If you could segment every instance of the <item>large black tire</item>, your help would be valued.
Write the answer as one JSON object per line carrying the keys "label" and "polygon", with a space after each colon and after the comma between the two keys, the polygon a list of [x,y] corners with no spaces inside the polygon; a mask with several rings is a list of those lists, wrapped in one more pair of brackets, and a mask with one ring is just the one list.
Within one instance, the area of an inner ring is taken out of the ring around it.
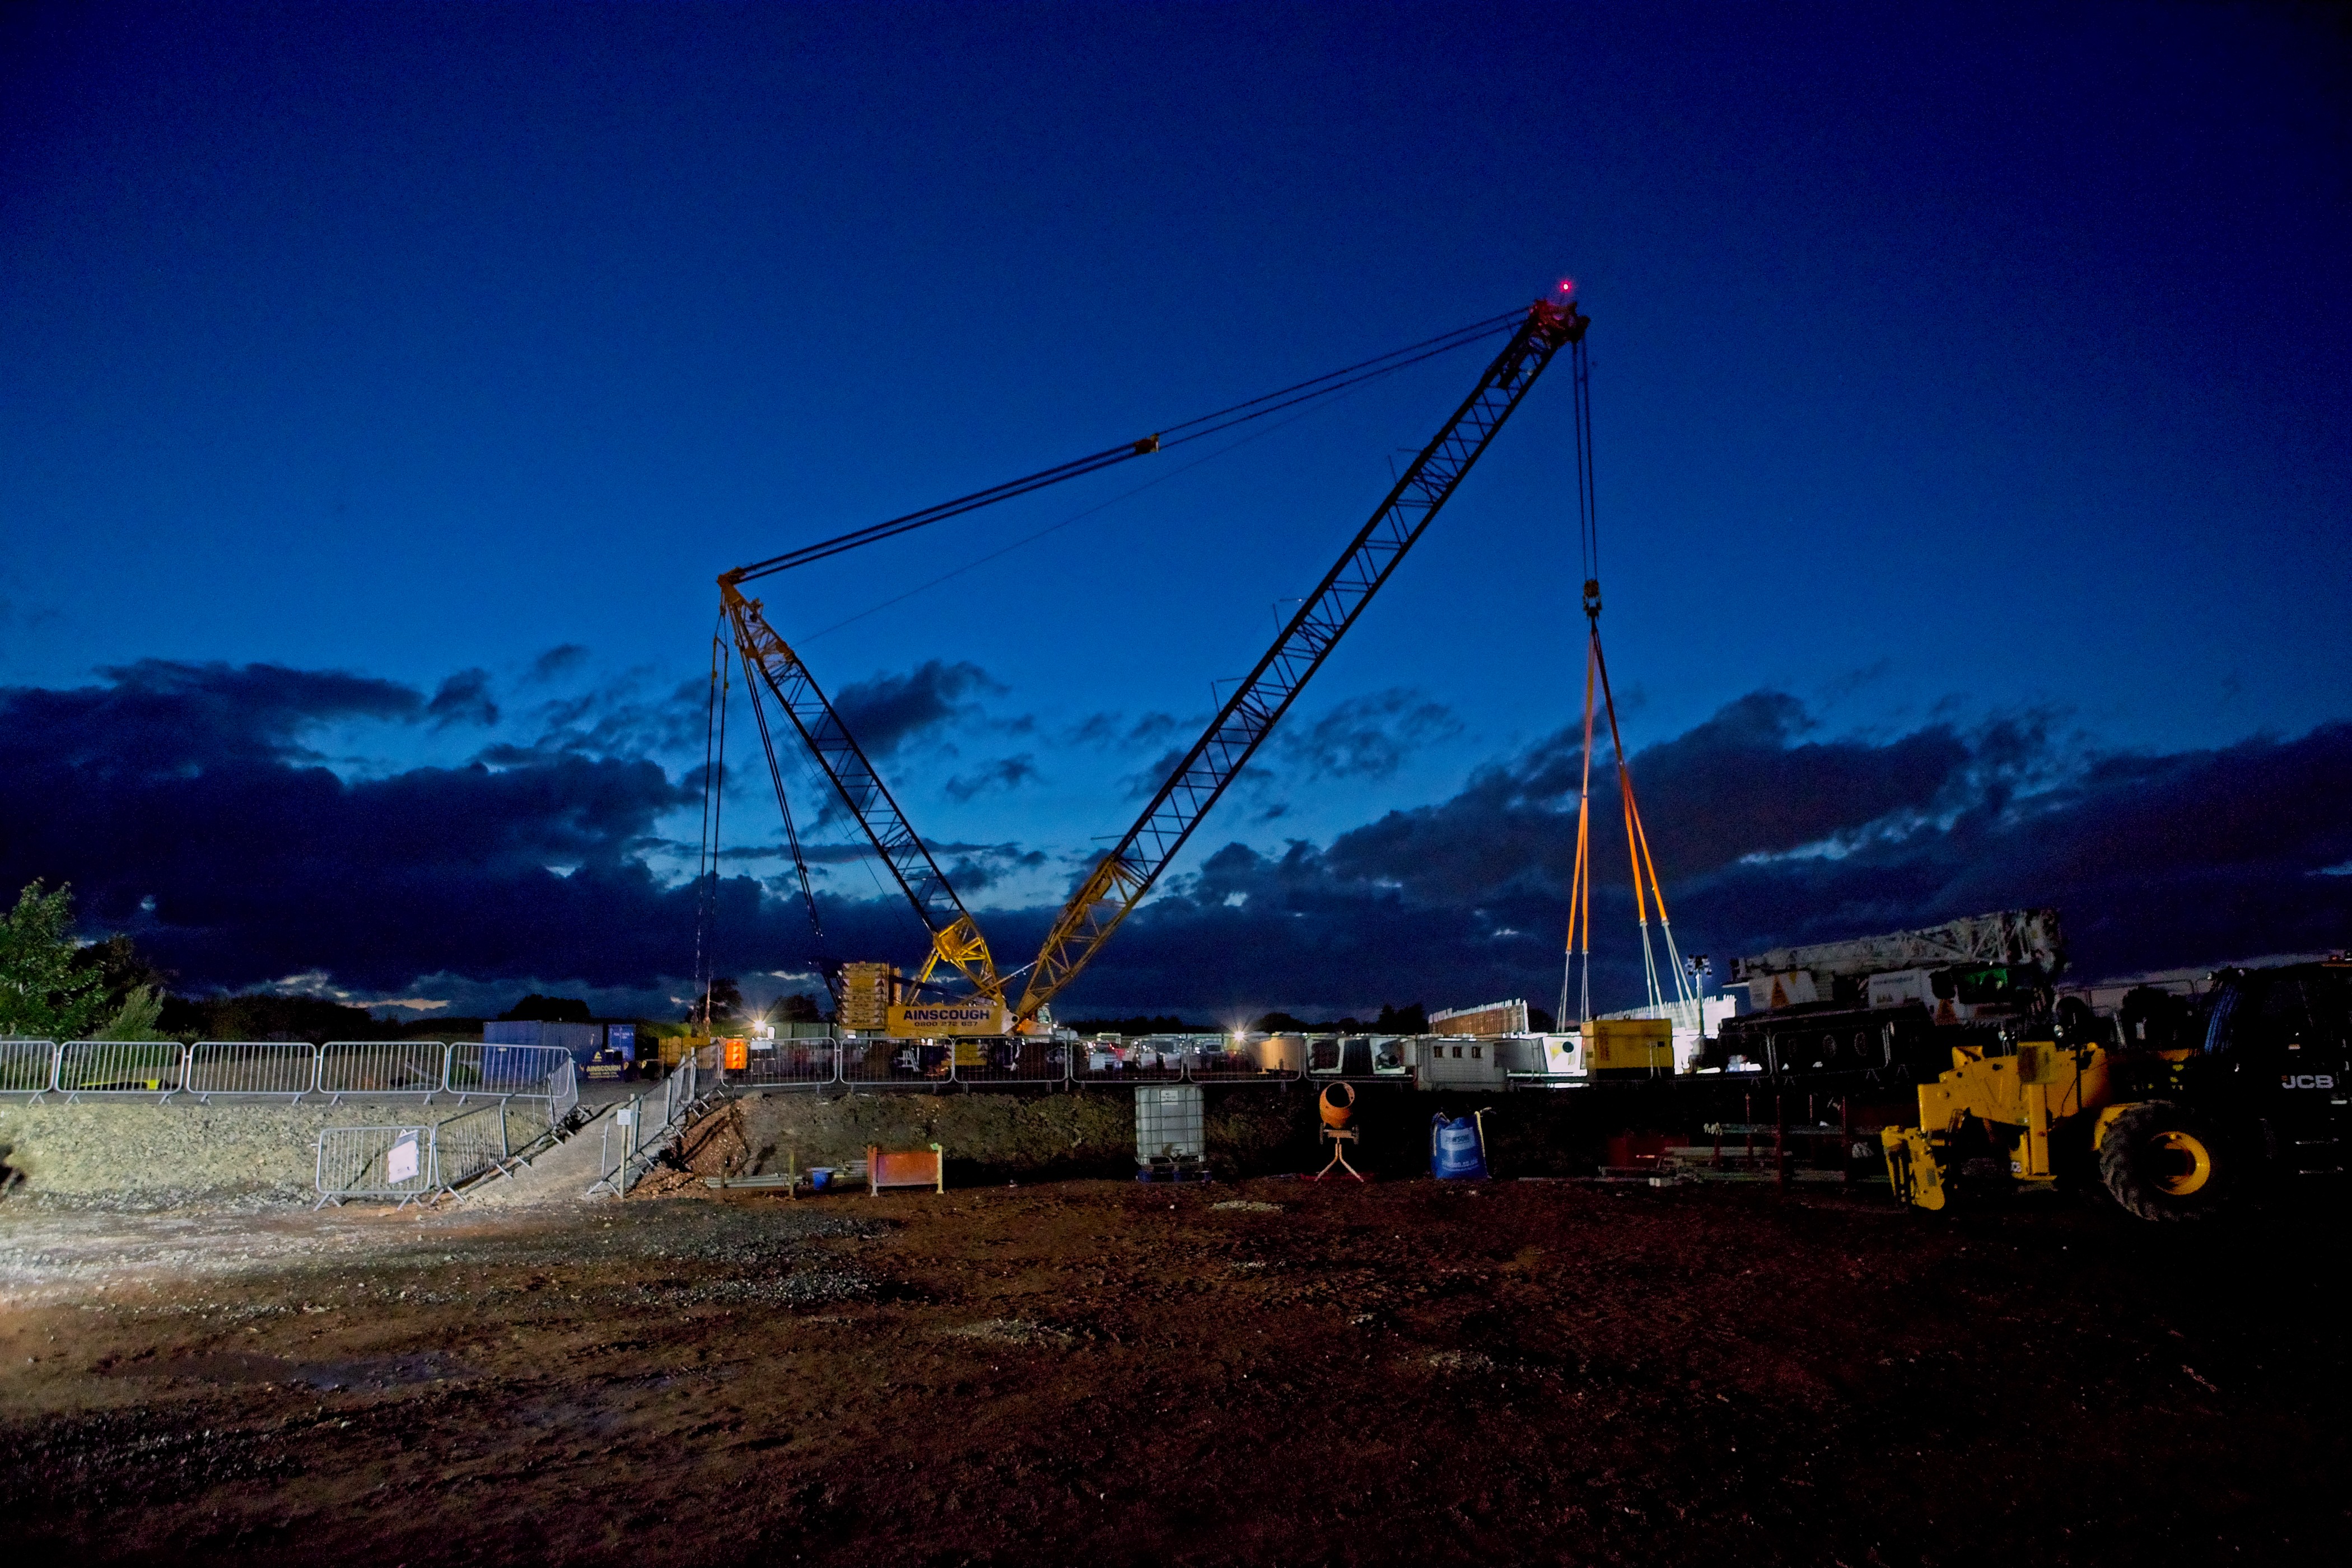
{"label": "large black tire", "polygon": [[2206,1122],[2173,1102],[2158,1100],[2130,1106],[2108,1124],[2097,1152],[2098,1172],[2105,1189],[2123,1208],[2139,1218],[2153,1221],[2179,1221],[2206,1217],[2223,1206],[2235,1193],[2241,1173],[2231,1152]]}

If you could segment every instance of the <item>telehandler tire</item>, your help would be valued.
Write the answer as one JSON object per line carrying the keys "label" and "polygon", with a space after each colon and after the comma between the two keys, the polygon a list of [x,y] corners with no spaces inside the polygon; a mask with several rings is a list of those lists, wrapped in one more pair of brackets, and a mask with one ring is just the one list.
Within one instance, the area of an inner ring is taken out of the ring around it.
{"label": "telehandler tire", "polygon": [[2107,1125],[2097,1152],[2098,1172],[2106,1190],[2124,1209],[2145,1221],[2176,1221],[2204,1218],[2225,1205],[2238,1185],[2236,1163],[2208,1124],[2171,1101],[2152,1101],[2126,1108]]}

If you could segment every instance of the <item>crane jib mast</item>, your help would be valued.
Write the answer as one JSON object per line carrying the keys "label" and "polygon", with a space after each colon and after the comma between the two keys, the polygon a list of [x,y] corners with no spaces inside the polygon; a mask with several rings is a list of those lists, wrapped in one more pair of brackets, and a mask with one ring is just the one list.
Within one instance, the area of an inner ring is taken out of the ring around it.
{"label": "crane jib mast", "polygon": [[[929,931],[934,948],[920,976],[925,980],[943,963],[961,973],[979,995],[1000,1001],[1003,991],[983,936],[941,870],[802,660],[765,621],[759,602],[744,597],[731,574],[720,579],[723,604],[757,711],[762,684],[783,710]],[[764,712],[760,715],[763,742],[768,738]]]}
{"label": "crane jib mast", "polygon": [[1014,1017],[1028,1020],[1082,970],[1149,889],[1460,482],[1559,348],[1571,345],[1580,356],[1588,320],[1573,305],[1538,301],[1460,408],[1414,459],[1334,567],[1225,703],[1123,839],[1097,865],[1058,917],[1033,969]]}
{"label": "crane jib mast", "polygon": [[[1203,428],[1169,440],[1190,440],[1298,401],[1304,388],[1340,389],[1454,347],[1515,318],[1518,326],[1462,405],[1414,458],[1339,559],[1225,703],[1119,843],[1089,872],[1051,928],[1009,1026],[1024,1029],[1085,967],[1144,896],[1460,483],[1559,350],[1570,346],[1579,361],[1578,418],[1583,419],[1582,342],[1589,321],[1572,301],[1537,300],[1531,307],[1188,423]],[[1152,437],[950,503],[725,574],[718,580],[782,804],[783,797],[760,689],[774,697],[931,935],[932,947],[917,984],[944,966],[959,973],[990,1011],[1002,1019],[1006,988],[978,925],[806,668],[740,590],[741,583],[1161,448]]]}

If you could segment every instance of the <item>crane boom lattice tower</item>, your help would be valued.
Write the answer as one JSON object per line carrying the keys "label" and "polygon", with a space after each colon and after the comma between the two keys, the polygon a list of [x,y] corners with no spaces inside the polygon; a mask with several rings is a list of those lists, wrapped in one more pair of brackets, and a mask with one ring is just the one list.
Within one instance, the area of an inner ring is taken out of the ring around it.
{"label": "crane boom lattice tower", "polygon": [[1559,350],[1570,346],[1580,360],[1588,321],[1572,302],[1534,304],[1468,397],[1412,461],[1349,547],[1247,677],[1244,679],[1128,833],[1081,883],[1049,932],[1015,1012],[1016,1019],[1030,1019],[1080,973],[1152,886],[1332,649],[1444,504]]}
{"label": "crane boom lattice tower", "polygon": [[764,619],[760,602],[744,597],[731,574],[720,580],[722,605],[733,630],[740,658],[756,679],[747,682],[756,708],[763,684],[793,724],[929,932],[933,947],[917,983],[926,981],[941,963],[960,973],[983,999],[1001,1002],[1003,992],[984,937],[948,879],[803,661]]}

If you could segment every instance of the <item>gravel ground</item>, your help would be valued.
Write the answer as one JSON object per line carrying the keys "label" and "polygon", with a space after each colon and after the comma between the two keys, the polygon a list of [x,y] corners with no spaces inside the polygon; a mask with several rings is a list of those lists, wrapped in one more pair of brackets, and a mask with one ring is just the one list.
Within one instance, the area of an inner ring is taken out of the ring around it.
{"label": "gravel ground", "polygon": [[2352,1386],[2319,1211],[2256,1212],[2209,1227],[2152,1227],[2055,1198],[1931,1223],[1853,1194],[1403,1183],[1154,1188],[1122,1180],[806,1200],[729,1193],[515,1212],[165,1216],[0,1213],[0,1479],[12,1549],[31,1562],[755,1563],[1171,1565],[1588,1563],[2202,1564],[2342,1561],[2352,1542],[2342,1405]]}

